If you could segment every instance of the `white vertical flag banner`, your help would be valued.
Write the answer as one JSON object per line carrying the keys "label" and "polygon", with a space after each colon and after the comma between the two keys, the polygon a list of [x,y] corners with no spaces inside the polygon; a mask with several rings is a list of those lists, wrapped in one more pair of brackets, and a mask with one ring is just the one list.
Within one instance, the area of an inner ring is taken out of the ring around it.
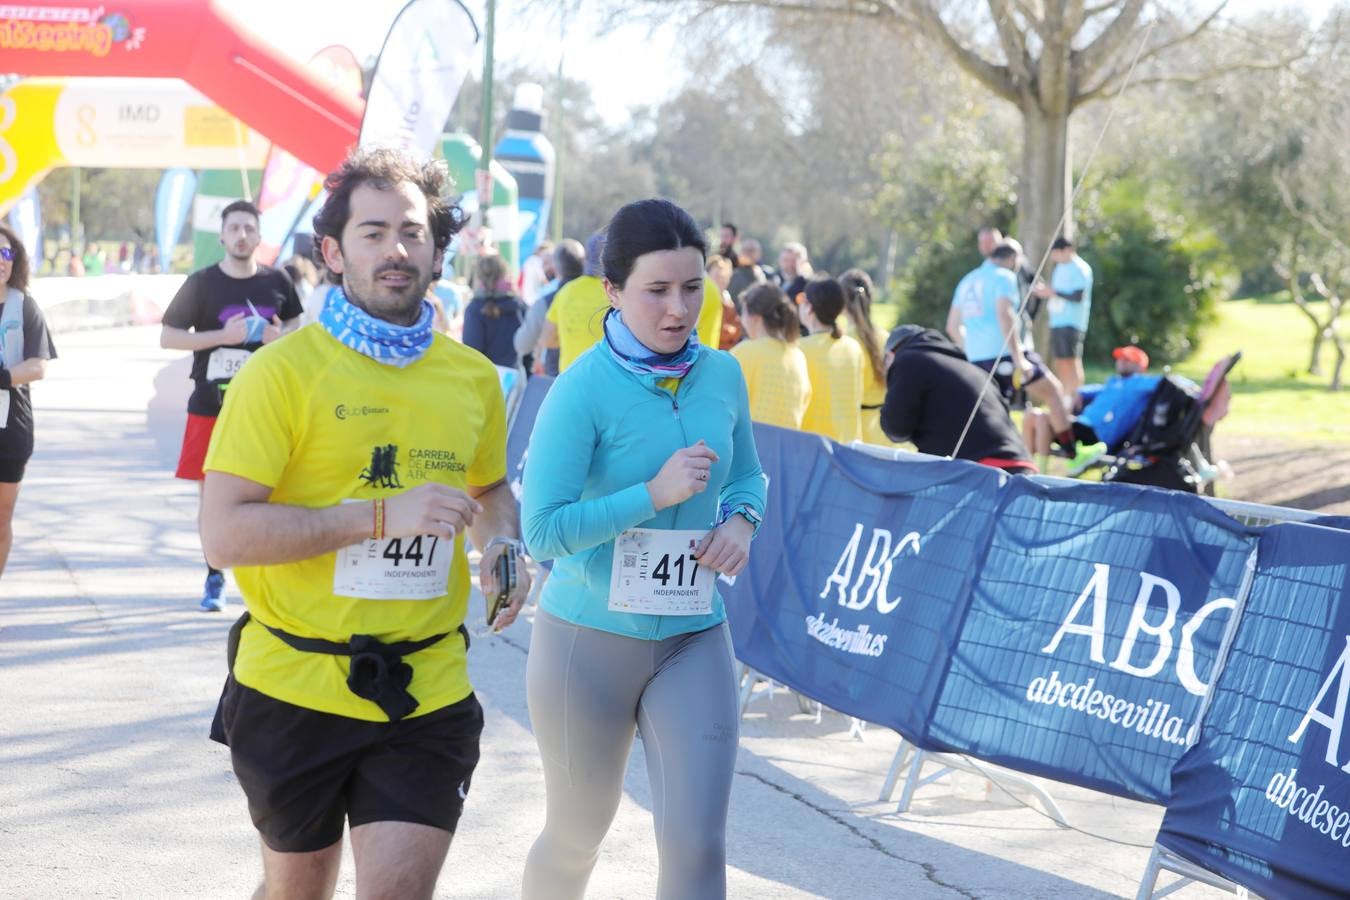
{"label": "white vertical flag banner", "polygon": [[360,130],[359,146],[387,146],[401,148],[423,159],[432,158],[458,93],[473,61],[480,33],[469,11],[456,0],[412,0],[399,13],[391,26],[377,61]]}

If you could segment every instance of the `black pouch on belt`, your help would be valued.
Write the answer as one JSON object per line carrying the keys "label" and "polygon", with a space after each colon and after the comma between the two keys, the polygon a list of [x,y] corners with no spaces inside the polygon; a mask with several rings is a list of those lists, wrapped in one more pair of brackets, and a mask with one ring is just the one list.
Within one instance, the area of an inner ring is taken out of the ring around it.
{"label": "black pouch on belt", "polygon": [[[414,712],[419,703],[408,690],[414,670],[403,658],[428,647],[448,636],[448,632],[415,641],[404,641],[387,644],[369,635],[353,635],[347,643],[302,637],[259,623],[271,633],[292,648],[298,651],[351,657],[347,684],[352,693],[376,704],[393,723]],[[464,637],[467,651],[469,641],[467,629],[462,625],[457,629]]]}

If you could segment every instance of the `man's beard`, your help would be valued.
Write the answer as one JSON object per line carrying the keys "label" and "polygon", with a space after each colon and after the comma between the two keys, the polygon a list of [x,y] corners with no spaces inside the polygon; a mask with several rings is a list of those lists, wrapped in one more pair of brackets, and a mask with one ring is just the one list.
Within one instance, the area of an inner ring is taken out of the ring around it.
{"label": "man's beard", "polygon": [[[435,277],[433,272],[423,273],[414,265],[393,263],[377,267],[370,279],[355,283],[349,272],[343,279],[343,287],[349,301],[374,317],[397,325],[406,326],[414,324],[421,314],[421,307],[428,287]],[[380,284],[378,280],[381,275],[388,272],[403,272],[412,279],[406,288],[398,291]]]}
{"label": "man's beard", "polygon": [[241,262],[247,262],[253,259],[254,255],[254,250],[249,250],[242,253],[231,247],[226,249],[228,254],[232,259]]}

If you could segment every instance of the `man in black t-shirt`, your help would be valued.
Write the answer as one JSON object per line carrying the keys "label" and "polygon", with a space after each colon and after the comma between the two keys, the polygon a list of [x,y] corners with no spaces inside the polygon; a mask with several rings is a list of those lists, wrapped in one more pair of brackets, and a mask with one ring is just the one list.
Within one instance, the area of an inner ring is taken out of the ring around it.
{"label": "man in black t-shirt", "polygon": [[[251,202],[240,200],[227,205],[222,213],[221,242],[227,253],[221,262],[195,272],[187,278],[162,318],[161,347],[193,351],[192,379],[195,387],[188,403],[188,419],[176,475],[181,479],[203,482],[202,466],[227,385],[252,352],[299,326],[303,308],[294,286],[284,272],[257,263],[255,254],[260,241],[259,211]],[[223,573],[209,566],[201,607],[208,611],[220,611],[225,607]]]}

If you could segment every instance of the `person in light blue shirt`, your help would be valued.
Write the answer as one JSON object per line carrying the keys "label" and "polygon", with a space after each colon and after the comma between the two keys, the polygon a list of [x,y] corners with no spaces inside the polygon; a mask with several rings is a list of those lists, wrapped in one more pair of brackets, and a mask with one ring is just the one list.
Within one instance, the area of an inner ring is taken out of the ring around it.
{"label": "person in light blue shirt", "polygon": [[966,275],[959,283],[953,297],[946,326],[947,333],[973,363],[992,375],[1006,402],[1011,402],[1019,389],[1024,389],[1029,397],[1045,405],[1057,440],[1065,450],[1073,447],[1069,426],[1068,408],[1057,379],[1051,374],[1038,354],[1023,343],[1021,311],[1023,301],[1017,274],[1020,254],[1017,245],[1005,240],[997,245],[982,265]]}
{"label": "person in light blue shirt", "polygon": [[1082,386],[1085,378],[1082,362],[1082,353],[1090,316],[1093,286],[1093,270],[1077,253],[1073,241],[1062,236],[1052,243],[1051,259],[1055,264],[1050,285],[1036,287],[1036,293],[1048,302],[1053,365],[1067,396],[1072,397]]}
{"label": "person in light blue shirt", "polygon": [[522,491],[522,529],[532,555],[555,561],[534,622],[526,674],[527,702],[546,777],[546,824],[527,857],[522,895],[527,900],[581,897],[618,806],[635,730],[641,733],[651,783],[659,856],[658,897],[725,898],[725,831],[738,736],[737,686],[724,605],[715,588],[719,575],[734,578],[747,563],[751,539],[764,513],[766,486],[754,442],[747,389],[739,363],[731,355],[699,344],[695,327],[703,301],[706,242],[692,216],[669,201],[645,199],[619,209],[607,228],[602,262],[604,287],[611,306],[603,318],[603,337],[559,376],[540,409],[529,444]]}

